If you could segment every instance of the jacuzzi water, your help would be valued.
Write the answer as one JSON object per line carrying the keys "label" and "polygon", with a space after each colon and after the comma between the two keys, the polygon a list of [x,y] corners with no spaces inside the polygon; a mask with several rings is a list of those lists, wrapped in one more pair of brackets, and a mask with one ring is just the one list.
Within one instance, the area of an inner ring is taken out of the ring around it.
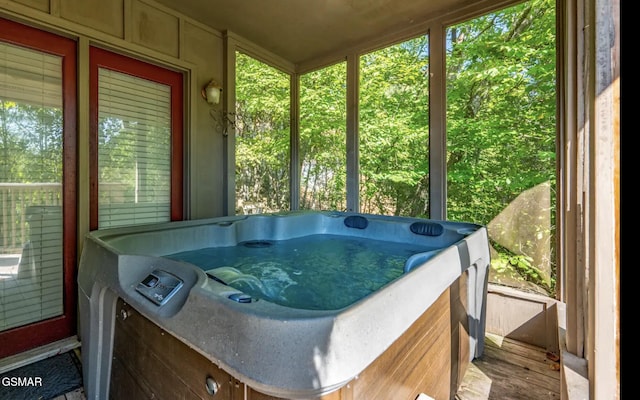
{"label": "jacuzzi water", "polygon": [[188,262],[201,268],[212,277],[253,297],[289,307],[304,309],[333,310],[345,307],[361,299],[402,275],[407,261],[412,255],[437,249],[431,246],[389,242],[371,239],[336,235],[310,235],[287,240],[251,241],[240,243],[236,246],[213,247],[166,255],[167,258]]}

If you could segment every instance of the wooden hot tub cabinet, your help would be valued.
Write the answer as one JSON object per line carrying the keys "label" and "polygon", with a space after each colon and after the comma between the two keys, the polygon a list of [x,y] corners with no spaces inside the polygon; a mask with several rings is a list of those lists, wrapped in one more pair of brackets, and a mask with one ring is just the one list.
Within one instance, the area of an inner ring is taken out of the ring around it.
{"label": "wooden hot tub cabinet", "polygon": [[[338,390],[321,396],[320,400],[414,400],[421,392],[438,400],[453,399],[470,361],[470,353],[467,305],[467,273],[463,273],[414,323],[410,328],[360,374]],[[153,323],[119,298],[117,308],[109,397],[114,400],[127,399],[152,399],[157,400],[198,399],[245,400],[245,391],[248,400],[273,400],[277,398],[256,391],[218,367],[215,363]],[[207,377],[213,378],[220,387],[215,395],[208,394],[206,386]]]}

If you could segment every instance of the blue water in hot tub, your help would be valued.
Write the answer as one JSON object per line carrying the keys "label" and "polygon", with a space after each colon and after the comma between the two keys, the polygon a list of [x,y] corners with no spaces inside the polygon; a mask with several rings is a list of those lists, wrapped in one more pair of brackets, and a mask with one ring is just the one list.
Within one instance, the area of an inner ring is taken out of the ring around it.
{"label": "blue water in hot tub", "polygon": [[164,257],[188,262],[199,267],[218,280],[253,297],[289,307],[304,309],[333,310],[345,307],[374,292],[403,274],[403,267],[408,258],[415,254],[437,249],[433,247],[335,235],[317,234],[288,240],[272,241],[251,241],[228,247],[214,247],[172,254]]}

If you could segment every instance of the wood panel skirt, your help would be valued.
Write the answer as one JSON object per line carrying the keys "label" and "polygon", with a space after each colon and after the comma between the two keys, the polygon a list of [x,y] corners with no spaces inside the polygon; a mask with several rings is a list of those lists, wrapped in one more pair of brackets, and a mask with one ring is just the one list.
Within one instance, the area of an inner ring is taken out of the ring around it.
{"label": "wood panel skirt", "polygon": [[[320,397],[321,400],[372,400],[376,399],[413,400],[422,392],[437,400],[453,399],[469,363],[470,350],[468,329],[467,296],[467,276],[466,272],[443,292],[430,308],[396,341],[361,373],[340,389]],[[210,359],[176,338],[146,318],[120,299],[118,301],[109,394],[110,399],[143,399],[166,400],[184,399],[259,400],[273,400],[277,398],[254,390],[219,367]],[[210,394],[215,386],[215,395]]]}

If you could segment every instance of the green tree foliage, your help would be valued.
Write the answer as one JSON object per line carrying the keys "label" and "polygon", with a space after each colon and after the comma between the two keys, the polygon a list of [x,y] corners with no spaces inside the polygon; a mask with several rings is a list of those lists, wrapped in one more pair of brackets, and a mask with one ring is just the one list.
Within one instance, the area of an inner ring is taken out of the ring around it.
{"label": "green tree foliage", "polygon": [[556,143],[555,3],[550,0],[533,0],[462,23],[447,30],[447,219],[488,224],[522,193],[543,183],[548,183],[551,190],[551,210],[521,209],[521,213],[550,212],[550,222],[526,229],[537,237],[517,238],[525,249],[532,243],[550,247],[548,257],[536,260],[526,252],[493,244],[496,253],[492,260],[492,268],[497,271],[513,270],[515,279],[532,282],[552,295],[555,283],[554,250],[555,223]]}
{"label": "green tree foliage", "polygon": [[[113,116],[103,115],[99,121],[98,147],[99,151],[98,159],[100,175],[99,179],[101,187],[99,193],[101,200],[108,201],[122,201],[135,198],[137,189],[138,202],[161,202],[168,203],[170,190],[170,142],[171,136],[168,121],[145,121],[144,118],[125,119],[121,116]],[[136,110],[140,115],[144,115],[144,110]]]}
{"label": "green tree foliage", "polygon": [[489,14],[447,29],[447,149],[448,193],[447,214],[450,219],[476,222],[486,224],[520,193],[540,183],[549,181],[555,186],[555,17],[554,2],[549,0],[533,0],[496,13]]}
{"label": "green tree foliage", "polygon": [[346,63],[342,62],[326,68],[306,74],[300,78],[300,138],[299,153],[301,177],[300,209],[315,209],[346,210]]}
{"label": "green tree foliage", "polygon": [[236,139],[236,190],[237,212],[242,213],[242,206],[259,205],[261,210],[266,211],[289,210],[289,192],[290,94],[290,77],[246,55],[238,52],[236,60],[236,113],[235,117]]}
{"label": "green tree foliage", "polygon": [[[0,252],[8,252],[17,251],[23,244],[26,231],[22,230],[31,205],[50,204],[60,204],[62,191],[59,185],[62,181],[62,109],[14,101],[0,97],[0,184],[4,184],[0,201],[0,207],[3,211],[0,232],[4,245],[0,247]],[[17,184],[31,184],[28,190]]]}
{"label": "green tree foliage", "polygon": [[359,127],[360,143],[360,205],[363,212],[395,215],[428,216],[429,164],[428,81],[429,77],[428,36],[422,36],[417,38],[364,55],[360,61]]}
{"label": "green tree foliage", "polygon": [[0,98],[0,182],[25,183],[60,183],[62,178],[62,111],[58,108],[52,108],[16,102]]}

